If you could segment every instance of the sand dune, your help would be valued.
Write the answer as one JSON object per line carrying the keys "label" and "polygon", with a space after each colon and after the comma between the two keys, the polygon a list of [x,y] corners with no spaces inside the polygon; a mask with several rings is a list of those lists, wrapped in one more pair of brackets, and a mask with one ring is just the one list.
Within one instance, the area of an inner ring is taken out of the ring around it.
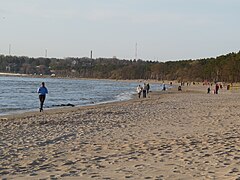
{"label": "sand dune", "polygon": [[206,87],[200,86],[183,87],[183,92],[176,92],[174,89],[165,93],[150,93],[150,97],[145,99],[135,99],[125,102],[113,103],[95,106],[47,111],[43,113],[34,112],[21,115],[2,117],[0,128],[0,177],[10,179],[120,179],[210,179],[240,179],[240,94],[237,90],[231,91],[221,90],[219,95],[206,94]]}

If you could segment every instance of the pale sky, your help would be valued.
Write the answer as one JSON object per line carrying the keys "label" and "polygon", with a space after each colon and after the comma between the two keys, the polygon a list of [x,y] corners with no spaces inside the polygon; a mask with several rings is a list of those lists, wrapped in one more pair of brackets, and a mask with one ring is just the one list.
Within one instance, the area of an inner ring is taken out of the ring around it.
{"label": "pale sky", "polygon": [[137,58],[145,60],[157,60],[161,61],[194,59],[210,57],[214,57],[232,52],[238,52],[240,49],[240,0],[0,0],[0,54],[9,55],[9,45],[11,45],[11,55],[35,57],[45,57],[46,48],[48,57],[64,58],[67,57],[89,57],[92,49],[94,58],[103,57],[111,57],[115,56],[121,59],[135,59],[135,46],[137,42]]}

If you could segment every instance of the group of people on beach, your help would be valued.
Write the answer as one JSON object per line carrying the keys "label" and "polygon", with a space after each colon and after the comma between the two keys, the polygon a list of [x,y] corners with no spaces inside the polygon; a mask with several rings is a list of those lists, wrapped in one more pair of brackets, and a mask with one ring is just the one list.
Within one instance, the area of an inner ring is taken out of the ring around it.
{"label": "group of people on beach", "polygon": [[[41,113],[43,111],[43,107],[45,99],[46,99],[46,95],[48,94],[48,90],[44,82],[42,82],[40,87],[37,90],[38,95],[39,93],[40,108],[39,108]],[[138,85],[136,90],[138,95],[138,98],[141,98],[141,94],[143,98],[146,98],[148,93],[149,93],[150,87],[149,83],[144,83],[142,87],[140,84]],[[223,88],[222,84],[216,83],[213,92],[214,94],[218,94],[219,93],[219,89],[221,89]],[[210,84],[208,83],[207,93],[209,94],[211,91]],[[163,85],[163,91],[167,90],[166,89],[166,87],[164,83]],[[181,90],[181,86],[180,87],[179,85],[178,90]],[[227,87],[227,90],[229,90],[229,87]],[[212,84],[211,85],[212,87]]]}
{"label": "group of people on beach", "polygon": [[[216,82],[215,87],[213,91],[213,94],[218,94],[219,93],[219,89],[222,89],[223,87],[223,85],[218,83],[217,84]],[[211,91],[210,84],[208,84],[207,92],[209,95]],[[211,85],[212,87],[212,84]]]}
{"label": "group of people on beach", "polygon": [[150,87],[149,83],[144,83],[143,86],[139,85],[137,87],[137,91],[139,99],[141,96],[141,94],[143,94],[143,98],[146,98],[148,93],[149,93]]}

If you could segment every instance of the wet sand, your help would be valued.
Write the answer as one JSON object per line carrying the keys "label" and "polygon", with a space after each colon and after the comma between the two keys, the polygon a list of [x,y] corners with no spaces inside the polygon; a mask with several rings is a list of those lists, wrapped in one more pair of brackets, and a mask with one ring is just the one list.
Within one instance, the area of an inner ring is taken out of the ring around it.
{"label": "wet sand", "polygon": [[36,112],[26,113],[19,115],[0,117],[0,177],[8,179],[114,179],[192,179],[240,179],[240,90],[227,91],[226,89],[220,91],[218,95],[206,93],[208,87],[200,86],[183,87],[183,92],[178,92],[174,89],[163,93],[151,92],[147,99],[134,99],[129,101],[84,107],[49,110],[42,113]]}

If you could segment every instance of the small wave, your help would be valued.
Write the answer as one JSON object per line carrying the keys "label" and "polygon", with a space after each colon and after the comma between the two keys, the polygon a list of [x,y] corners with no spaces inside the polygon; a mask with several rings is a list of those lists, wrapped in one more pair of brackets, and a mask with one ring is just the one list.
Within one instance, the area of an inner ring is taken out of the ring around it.
{"label": "small wave", "polygon": [[33,109],[23,108],[0,108],[0,116],[8,115],[13,114],[17,114],[22,112],[26,112],[31,110]]}
{"label": "small wave", "polygon": [[116,96],[116,101],[123,101],[130,100],[132,97],[134,93],[135,92],[124,92]]}
{"label": "small wave", "polygon": [[62,104],[52,105],[52,107],[58,107],[69,106],[74,107],[76,105],[69,103],[65,104]]}
{"label": "small wave", "polygon": [[16,111],[23,110],[23,108],[0,108],[0,114],[3,113],[11,111]]}
{"label": "small wave", "polygon": [[102,100],[98,102],[94,102],[94,104],[102,104],[114,102],[125,101],[132,99],[132,97],[134,93],[135,92],[124,92],[120,94],[115,96],[113,99],[109,98],[100,99]]}

